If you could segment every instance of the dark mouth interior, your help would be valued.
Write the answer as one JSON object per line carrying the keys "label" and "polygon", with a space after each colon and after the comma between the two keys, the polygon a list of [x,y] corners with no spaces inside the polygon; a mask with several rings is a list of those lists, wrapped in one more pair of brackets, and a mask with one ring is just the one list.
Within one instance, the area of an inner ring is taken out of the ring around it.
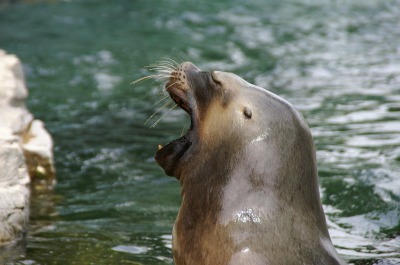
{"label": "dark mouth interior", "polygon": [[155,158],[159,165],[163,168],[167,175],[172,176],[176,174],[175,171],[178,164],[181,158],[184,154],[189,148],[192,144],[191,137],[191,133],[193,130],[194,126],[192,114],[192,110],[188,101],[185,100],[172,91],[169,91],[170,96],[173,101],[183,110],[190,115],[191,119],[191,125],[186,134],[179,138],[174,140],[163,147],[159,145],[159,149],[156,154]]}
{"label": "dark mouth interior", "polygon": [[189,103],[184,100],[177,95],[175,94],[171,91],[172,92],[169,92],[171,99],[182,109],[187,113],[190,115],[191,121],[191,125],[189,129],[190,132],[193,128],[193,123],[192,110],[190,107]]}
{"label": "dark mouth interior", "polygon": [[170,91],[170,96],[175,103],[182,109],[188,113],[190,116],[191,114],[191,110],[187,102],[186,102],[181,98],[175,94],[171,92]]}

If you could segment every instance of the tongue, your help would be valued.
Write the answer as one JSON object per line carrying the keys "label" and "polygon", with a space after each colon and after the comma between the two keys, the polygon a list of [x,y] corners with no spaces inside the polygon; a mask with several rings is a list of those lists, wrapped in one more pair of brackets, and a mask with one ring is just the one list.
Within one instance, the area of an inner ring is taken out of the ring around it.
{"label": "tongue", "polygon": [[188,148],[190,147],[191,143],[185,136],[173,141],[162,148],[158,150],[155,156],[155,159],[159,165],[163,168],[166,174],[173,177],[175,169],[178,164],[179,160],[183,155]]}

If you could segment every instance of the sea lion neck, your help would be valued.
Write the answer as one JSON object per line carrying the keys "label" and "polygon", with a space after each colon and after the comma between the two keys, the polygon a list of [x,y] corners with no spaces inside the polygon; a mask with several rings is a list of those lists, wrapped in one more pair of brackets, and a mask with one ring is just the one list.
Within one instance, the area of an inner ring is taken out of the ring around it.
{"label": "sea lion neck", "polygon": [[191,159],[181,172],[179,181],[181,186],[182,202],[180,212],[185,213],[190,220],[194,220],[211,223],[215,226],[218,222],[222,208],[222,198],[225,185],[228,183],[237,162],[240,158],[236,152],[238,150],[232,150],[228,153],[223,147],[228,144],[221,142],[221,144],[213,147],[209,146],[201,146],[198,151],[191,155]]}
{"label": "sea lion neck", "polygon": [[[227,182],[232,171],[240,158],[239,155],[240,149],[240,145],[235,143],[235,139],[223,139],[216,141],[205,141],[200,139],[192,146],[190,157],[185,158],[182,164],[185,165],[181,172],[179,180],[183,191],[184,192],[194,189],[200,189],[204,190],[215,191]],[[229,151],[225,149],[228,145],[231,147]],[[203,136],[198,136],[198,138],[205,137]],[[209,184],[214,183],[213,186]]]}

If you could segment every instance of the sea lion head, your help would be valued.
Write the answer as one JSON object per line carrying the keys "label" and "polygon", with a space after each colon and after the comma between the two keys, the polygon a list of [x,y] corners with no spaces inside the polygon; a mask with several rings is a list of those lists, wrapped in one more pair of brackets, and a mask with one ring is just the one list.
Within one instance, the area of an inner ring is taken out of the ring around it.
{"label": "sea lion head", "polygon": [[[183,168],[192,168],[192,163],[201,163],[212,157],[212,153],[219,152],[221,148],[229,151],[229,157],[236,157],[235,153],[241,152],[247,146],[258,145],[262,142],[268,143],[268,139],[273,138],[273,146],[286,146],[300,131],[310,136],[308,127],[302,118],[290,103],[270,92],[249,83],[240,77],[232,73],[213,71],[206,72],[201,70],[189,61],[181,64],[172,72],[168,81],[165,86],[166,90],[177,105],[191,116],[191,125],[187,133],[182,137],[171,142],[157,151],[155,158],[166,174],[180,179]],[[195,158],[201,151],[201,158]],[[298,129],[293,130],[293,122]],[[231,161],[224,166],[232,165]]]}

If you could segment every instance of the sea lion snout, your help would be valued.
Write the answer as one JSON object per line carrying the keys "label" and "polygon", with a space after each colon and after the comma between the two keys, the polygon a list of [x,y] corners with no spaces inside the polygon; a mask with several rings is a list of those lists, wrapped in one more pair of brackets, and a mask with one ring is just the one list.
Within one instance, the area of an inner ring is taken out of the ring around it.
{"label": "sea lion snout", "polygon": [[185,62],[181,64],[180,67],[184,72],[199,72],[201,71],[197,66],[190,62]]}
{"label": "sea lion snout", "polygon": [[186,91],[190,89],[190,79],[193,79],[193,76],[196,76],[201,70],[191,62],[185,62],[180,65],[172,72],[171,73],[170,78],[167,83],[166,86],[166,91],[169,92],[169,89],[174,87],[178,87],[182,90]]}
{"label": "sea lion snout", "polygon": [[190,115],[191,119],[191,126],[185,135],[169,143],[164,146],[160,146],[155,156],[155,160],[164,170],[167,175],[174,176],[178,179],[180,179],[180,165],[182,160],[192,145],[197,139],[197,130],[196,126],[199,122],[199,113],[200,113],[198,105],[199,100],[196,96],[194,91],[203,91],[205,87],[204,74],[197,66],[190,62],[186,62],[177,66],[170,74],[169,79],[165,85],[165,89],[169,94],[172,100],[182,109]]}

